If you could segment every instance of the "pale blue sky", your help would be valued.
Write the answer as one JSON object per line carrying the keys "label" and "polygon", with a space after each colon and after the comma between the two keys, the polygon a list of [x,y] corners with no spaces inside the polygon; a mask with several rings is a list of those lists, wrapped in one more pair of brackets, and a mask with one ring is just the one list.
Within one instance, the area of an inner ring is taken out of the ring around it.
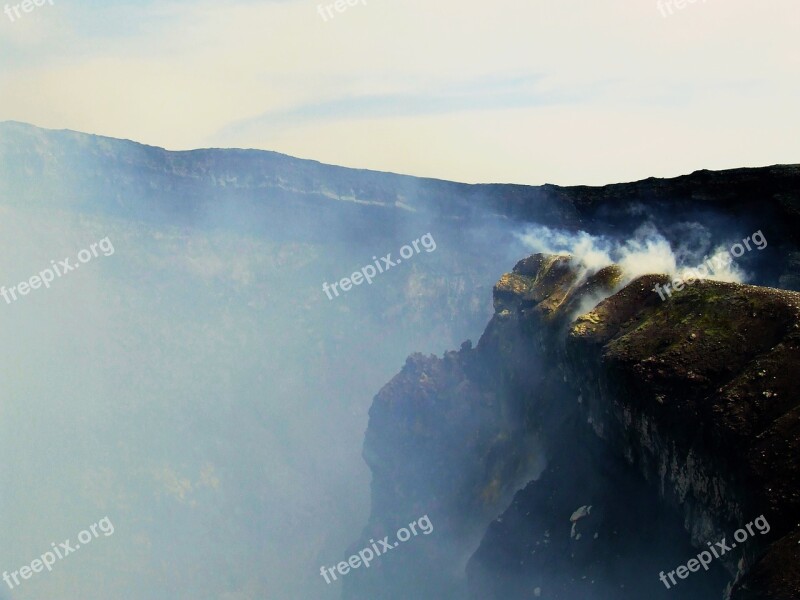
{"label": "pale blue sky", "polygon": [[698,169],[800,162],[798,102],[800,95],[800,45],[796,34],[800,5],[796,0],[710,0],[689,5],[664,18],[655,0],[548,0],[497,0],[493,3],[417,0],[367,0],[324,22],[314,0],[178,1],[55,0],[16,20],[0,14],[0,118],[132,139],[173,149],[215,146],[264,148],[330,163],[466,181],[502,181],[524,183],[594,184],[679,174]]}

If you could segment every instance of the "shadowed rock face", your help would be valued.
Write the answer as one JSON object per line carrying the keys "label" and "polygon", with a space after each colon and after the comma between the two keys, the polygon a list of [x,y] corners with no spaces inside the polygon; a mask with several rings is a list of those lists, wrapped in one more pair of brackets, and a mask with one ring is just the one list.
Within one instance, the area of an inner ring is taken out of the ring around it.
{"label": "shadowed rock face", "polygon": [[[567,257],[535,255],[518,263],[494,288],[495,313],[478,345],[440,358],[416,356],[375,398],[363,453],[373,471],[373,512],[367,534],[428,512],[439,529],[412,549],[383,558],[388,567],[346,581],[345,598],[433,597],[425,586],[435,579],[438,597],[504,598],[732,598],[736,600],[800,598],[798,537],[800,410],[794,366],[800,363],[800,293],[717,282],[696,282],[663,303],[653,289],[665,276],[643,276],[620,289],[621,272],[614,265],[590,276]],[[727,538],[763,514],[771,529],[763,535],[759,530],[720,559],[667,590],[658,577],[683,565],[712,543]],[[467,585],[459,569],[469,556]]]}
{"label": "shadowed rock face", "polygon": [[784,536],[797,534],[800,495],[797,458],[800,447],[800,385],[792,369],[800,363],[800,293],[717,282],[701,282],[688,287],[670,302],[650,302],[657,277],[646,277],[635,281],[573,324],[567,340],[571,377],[579,383],[596,433],[658,489],[662,500],[679,508],[696,545],[727,536],[763,513],[771,525],[770,534],[749,539],[726,562],[740,579],[732,594],[732,598],[798,598],[800,579],[772,582],[768,590],[750,583],[749,570],[760,561],[766,561],[757,571],[766,573],[777,554],[761,554]]}

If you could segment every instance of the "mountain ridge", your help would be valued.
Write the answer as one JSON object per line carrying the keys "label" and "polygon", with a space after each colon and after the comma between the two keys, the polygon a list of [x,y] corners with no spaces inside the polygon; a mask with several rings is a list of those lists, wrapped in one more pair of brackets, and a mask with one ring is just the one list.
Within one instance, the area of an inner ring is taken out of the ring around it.
{"label": "mountain ridge", "polygon": [[169,150],[163,147],[142,143],[135,140],[87,133],[70,129],[49,129],[18,121],[9,120],[0,122],[0,135],[23,134],[27,135],[36,134],[50,137],[73,138],[73,141],[124,144],[131,148],[157,152],[166,157],[184,157],[201,159],[210,156],[234,156],[238,158],[269,158],[348,174],[357,177],[367,177],[380,176],[401,181],[430,183],[436,185],[453,186],[467,190],[523,190],[555,193],[562,190],[569,196],[614,196],[617,190],[636,188],[645,189],[656,183],[670,183],[680,186],[704,180],[721,179],[736,180],[741,177],[763,173],[800,179],[800,163],[788,163],[751,167],[739,167],[715,171],[703,169],[671,177],[650,177],[631,181],[610,183],[599,186],[578,184],[574,185],[561,185],[549,183],[537,184],[527,184],[500,182],[468,183],[387,171],[349,167],[321,162],[317,160],[299,157],[271,150],[248,148],[222,148],[214,147],[185,150]]}

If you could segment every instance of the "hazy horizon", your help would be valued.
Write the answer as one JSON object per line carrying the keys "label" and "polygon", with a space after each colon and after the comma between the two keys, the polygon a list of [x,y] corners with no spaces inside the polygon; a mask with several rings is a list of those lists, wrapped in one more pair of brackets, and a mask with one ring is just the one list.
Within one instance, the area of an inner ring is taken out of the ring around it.
{"label": "hazy horizon", "polygon": [[[210,146],[185,149],[173,149],[144,143],[136,139],[126,138],[120,138],[66,128],[53,128],[41,127],[33,123],[11,120],[5,120],[0,123],[14,123],[50,131],[60,131],[116,140],[124,142],[131,142],[138,145],[176,153],[202,151],[250,151],[281,155],[295,160],[312,162],[327,166],[359,171],[366,171],[419,179],[450,182],[468,185],[518,185],[534,187],[545,185],[557,185],[561,187],[602,187],[607,185],[633,183],[656,177],[652,175],[633,180],[615,181],[593,184],[575,183],[563,185],[547,181],[537,184],[529,184],[507,181],[497,181],[475,182],[456,180],[449,180],[433,176],[422,176],[409,173],[394,171],[382,171],[374,169],[333,163],[327,163],[316,159],[288,154],[271,149],[233,146],[229,147]],[[742,165],[720,170],[754,169],[778,166],[787,166],[800,165],[800,163],[785,162],[760,165]],[[655,178],[662,179],[671,179],[710,169],[701,166],[690,171]]]}

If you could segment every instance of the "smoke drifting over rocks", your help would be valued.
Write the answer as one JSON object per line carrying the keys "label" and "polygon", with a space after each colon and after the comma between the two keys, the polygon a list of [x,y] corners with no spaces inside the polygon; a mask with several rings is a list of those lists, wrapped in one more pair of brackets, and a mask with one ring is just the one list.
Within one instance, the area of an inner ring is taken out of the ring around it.
{"label": "smoke drifting over rocks", "polygon": [[[596,187],[474,185],[347,169],[255,150],[199,150],[184,153],[68,131],[47,131],[19,123],[0,123],[0,286],[25,281],[51,259],[71,254],[106,235],[114,242],[115,255],[62,279],[47,292],[1,306],[0,378],[4,381],[0,451],[8,459],[0,472],[0,566],[20,564],[41,550],[42,542],[66,537],[99,514],[111,514],[118,529],[99,555],[90,547],[60,572],[37,579],[37,597],[115,598],[123,588],[135,599],[337,598],[344,588],[319,576],[320,565],[332,565],[423,515],[429,515],[436,529],[366,571],[347,574],[345,595],[407,598],[424,589],[430,598],[467,598],[465,572],[498,573],[510,563],[478,563],[488,528],[547,469],[572,467],[568,444],[592,433],[588,422],[565,430],[561,406],[578,405],[573,383],[548,377],[541,353],[557,355],[556,329],[540,328],[533,354],[516,353],[524,331],[499,325],[516,319],[520,294],[545,320],[549,314],[581,315],[643,271],[674,272],[759,229],[770,242],[764,252],[750,252],[724,277],[800,290],[800,169],[790,165]],[[329,301],[321,287],[430,232],[437,248]],[[603,503],[585,497],[563,499],[538,491],[539,506],[565,504],[567,539],[592,540]],[[522,261],[519,272],[503,276],[508,267],[536,249],[572,251],[585,265],[574,279],[576,261],[555,258]],[[637,487],[634,474],[600,454],[590,467],[613,463],[612,480],[655,502],[651,488]],[[581,294],[542,293],[530,276],[545,273]],[[518,399],[531,397],[531,388],[554,400],[530,410]],[[564,431],[562,459],[556,460],[548,431]],[[591,513],[577,521],[574,539],[569,518],[578,507],[592,505]],[[474,350],[464,339],[477,339],[490,319],[493,324]],[[601,478],[592,482],[599,496],[611,493]],[[680,550],[688,538],[679,527],[674,546]],[[445,354],[434,361],[414,352]],[[671,532],[675,515],[661,515]]]}
{"label": "smoke drifting over rocks", "polygon": [[[537,225],[527,227],[517,235],[531,252],[550,254],[568,254],[574,257],[576,265],[581,265],[589,272],[595,272],[608,265],[617,264],[622,268],[625,283],[644,274],[658,273],[674,276],[683,276],[689,269],[727,253],[730,246],[722,243],[712,244],[712,231],[699,223],[681,223],[683,236],[679,238],[676,246],[651,222],[645,222],[634,230],[630,236],[621,239],[602,235],[593,235],[585,231],[574,232]],[[748,280],[748,273],[735,262],[728,261],[715,267],[706,278],[719,281],[742,283]]]}

